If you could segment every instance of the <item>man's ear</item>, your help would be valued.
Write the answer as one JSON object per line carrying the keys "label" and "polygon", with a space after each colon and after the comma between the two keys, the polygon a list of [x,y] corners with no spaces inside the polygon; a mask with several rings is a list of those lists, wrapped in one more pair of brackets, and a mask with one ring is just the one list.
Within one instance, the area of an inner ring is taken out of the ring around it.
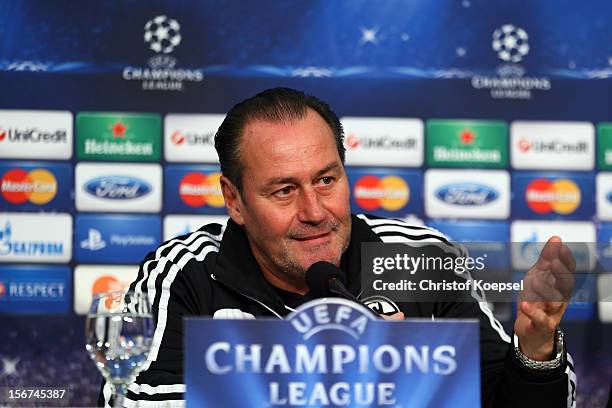
{"label": "man's ear", "polygon": [[241,195],[235,185],[225,176],[221,176],[220,181],[222,193],[228,213],[232,220],[239,225],[244,225],[244,222],[242,210],[244,206]]}

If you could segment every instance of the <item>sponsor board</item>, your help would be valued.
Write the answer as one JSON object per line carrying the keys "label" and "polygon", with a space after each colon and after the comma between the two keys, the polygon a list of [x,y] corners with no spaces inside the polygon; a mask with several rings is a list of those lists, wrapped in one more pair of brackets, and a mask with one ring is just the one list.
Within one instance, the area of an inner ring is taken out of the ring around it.
{"label": "sponsor board", "polygon": [[72,205],[71,197],[73,182],[73,171],[71,165],[62,163],[24,162],[0,162],[0,210],[45,210],[49,209],[60,210],[70,210]]}
{"label": "sponsor board", "polygon": [[588,122],[557,122],[535,121],[513,121],[510,127],[511,149],[511,166],[517,169],[578,170],[590,170],[594,169],[595,156],[594,125]]}
{"label": "sponsor board", "polygon": [[423,123],[421,119],[405,118],[373,117],[343,117],[341,121],[345,133],[346,165],[385,166],[410,167],[420,167],[423,163]]}
{"label": "sponsor board", "polygon": [[215,165],[205,166],[187,166],[175,165],[173,166],[167,166],[165,170],[164,191],[164,206],[167,211],[176,212],[220,214],[225,214],[226,212],[224,199],[221,192],[221,187],[219,181],[221,174],[219,166]]}
{"label": "sponsor board", "polygon": [[512,248],[512,267],[519,270],[527,270],[536,262],[543,247],[550,237],[555,235],[560,237],[564,243],[568,243],[577,264],[577,271],[591,270],[595,266],[596,256],[594,245],[596,241],[596,231],[593,223],[584,221],[548,221],[518,220],[511,223],[511,240],[514,244]]}
{"label": "sponsor board", "polygon": [[73,136],[72,129],[72,115],[69,111],[0,110],[0,158],[19,159],[49,159],[66,160],[72,157]]}
{"label": "sponsor board", "polygon": [[216,223],[225,227],[229,218],[227,215],[219,215],[215,216],[211,215],[169,215],[164,218],[163,227],[163,239],[166,241],[176,237],[190,233],[197,230],[203,226],[212,223]]}
{"label": "sponsor board", "polygon": [[80,315],[87,314],[92,301],[93,295],[109,291],[122,290],[127,289],[131,283],[136,280],[138,269],[138,265],[77,265],[74,271],[74,312]]}
{"label": "sponsor board", "polygon": [[169,114],[165,116],[164,127],[164,157],[169,162],[177,162],[218,163],[218,156],[214,146],[214,137],[225,116],[221,114]]}
{"label": "sponsor board", "polygon": [[[430,407],[471,407],[480,405],[480,376],[477,320],[428,321],[424,319],[409,319],[389,324],[375,317],[370,309],[341,298],[326,298],[305,303],[284,319],[254,319],[252,315],[236,309],[216,311],[216,318],[185,318],[185,365],[186,405],[192,407],[243,406],[245,395],[235,392],[237,381],[248,391],[249,405],[259,407],[287,406],[372,407],[386,406],[419,408]],[[222,316],[238,316],[231,321]]]}
{"label": "sponsor board", "polygon": [[161,241],[161,221],[158,216],[148,215],[88,215],[82,214],[75,217],[75,260],[80,263],[139,263],[150,251],[154,251]]}
{"label": "sponsor board", "polygon": [[598,260],[604,272],[612,273],[612,223],[601,223],[597,225],[598,258]]}
{"label": "sponsor board", "polygon": [[510,236],[508,222],[498,221],[457,221],[435,220],[429,220],[427,225],[445,234],[451,241],[468,242],[491,242],[508,243]]}
{"label": "sponsor board", "polygon": [[505,168],[508,164],[508,128],[506,122],[499,121],[455,120],[431,120],[427,122],[426,135],[427,165],[434,167],[466,167]]}
{"label": "sponsor board", "polygon": [[586,173],[538,172],[515,172],[512,177],[514,197],[513,210],[513,217],[518,218],[588,219],[594,214],[594,188],[593,175]]}
{"label": "sponsor board", "polygon": [[598,305],[598,309],[600,321],[606,323],[612,323],[612,273],[608,273],[606,274],[601,274],[597,276],[597,289],[599,302]]}
{"label": "sponsor board", "polygon": [[418,170],[348,168],[347,172],[351,193],[351,208],[354,213],[364,213],[393,218],[403,218],[410,214],[418,216],[422,215],[422,172]]}
{"label": "sponsor board", "polygon": [[72,252],[72,217],[68,214],[13,213],[0,213],[0,262],[62,263],[67,263],[71,260]]}
{"label": "sponsor board", "polygon": [[607,221],[612,220],[612,172],[602,172],[597,174],[596,179],[596,188],[597,194],[596,198],[597,204],[597,217],[601,220],[605,220]]}
{"label": "sponsor board", "polygon": [[45,314],[58,314],[69,313],[72,295],[71,269],[67,266],[0,265],[0,312],[4,313]]}
{"label": "sponsor board", "polygon": [[510,205],[510,178],[507,171],[499,170],[448,170],[430,169],[425,172],[425,211],[428,217],[437,218],[470,218],[503,219],[509,217]]}
{"label": "sponsor board", "polygon": [[601,170],[612,170],[612,123],[599,123],[597,126],[597,158],[598,168]]}
{"label": "sponsor board", "polygon": [[77,211],[141,212],[157,212],[161,211],[162,185],[162,173],[160,164],[138,164],[110,163],[106,164],[78,163],[75,168],[75,195]]}
{"label": "sponsor board", "polygon": [[451,241],[464,243],[463,245],[472,257],[476,258],[480,256],[486,258],[485,265],[489,268],[494,268],[497,270],[504,270],[508,268],[510,264],[509,238],[510,234],[509,223],[502,221],[460,221],[430,220],[427,225],[438,230],[447,236]]}
{"label": "sponsor board", "polygon": [[161,156],[161,119],[158,114],[148,113],[122,113],[100,112],[79,112],[76,118],[76,134],[77,156],[79,160],[126,161],[158,161]]}

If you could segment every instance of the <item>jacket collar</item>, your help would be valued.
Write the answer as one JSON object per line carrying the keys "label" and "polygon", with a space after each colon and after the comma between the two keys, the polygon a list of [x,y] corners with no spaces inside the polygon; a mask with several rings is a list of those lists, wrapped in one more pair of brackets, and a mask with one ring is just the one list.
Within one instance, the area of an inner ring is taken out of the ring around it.
{"label": "jacket collar", "polygon": [[[282,315],[287,313],[282,300],[272,286],[265,278],[251,251],[244,228],[229,219],[222,240],[218,254],[215,272],[215,278],[223,284],[244,296],[258,300]],[[361,242],[381,242],[379,238],[364,221],[352,215],[352,231],[349,246],[342,257],[340,266],[347,278],[348,290],[355,295],[359,293],[361,284],[360,280]]]}

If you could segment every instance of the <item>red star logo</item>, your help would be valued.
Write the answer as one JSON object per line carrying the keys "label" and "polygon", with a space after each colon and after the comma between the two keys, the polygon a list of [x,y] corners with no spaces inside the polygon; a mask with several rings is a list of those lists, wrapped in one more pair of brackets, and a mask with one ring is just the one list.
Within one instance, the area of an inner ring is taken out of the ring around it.
{"label": "red star logo", "polygon": [[471,130],[467,129],[464,129],[460,134],[460,140],[462,144],[471,144],[473,143],[475,139],[475,135]]}
{"label": "red star logo", "polygon": [[126,136],[125,133],[128,127],[121,122],[122,121],[118,121],[110,127],[113,135],[113,138],[123,138]]}

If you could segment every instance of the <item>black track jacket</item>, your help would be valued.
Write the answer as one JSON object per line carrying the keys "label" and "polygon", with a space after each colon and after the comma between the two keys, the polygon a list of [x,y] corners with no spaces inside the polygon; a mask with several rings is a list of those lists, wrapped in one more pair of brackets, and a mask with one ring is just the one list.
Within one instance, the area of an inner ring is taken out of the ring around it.
{"label": "black track jacket", "polygon": [[[151,351],[144,369],[130,386],[125,405],[129,407],[184,407],[183,352],[183,316],[212,316],[216,318],[273,317],[282,318],[292,311],[264,278],[254,258],[242,227],[229,220],[226,228],[218,224],[209,224],[192,233],[167,241],[145,258],[140,267],[137,279],[130,288],[148,294],[154,314],[155,328]],[[514,355],[510,338],[492,314],[483,298],[477,297],[471,302],[441,303],[399,303],[395,305],[409,318],[479,318],[480,324],[482,407],[575,407],[575,389],[576,379],[571,358],[568,353],[566,366],[547,372],[534,372],[520,364]],[[347,276],[348,290],[357,296],[360,292],[360,251],[362,242],[442,242],[457,250],[441,233],[426,227],[409,225],[401,221],[358,215],[352,217],[352,233],[349,247],[342,257],[341,268]],[[107,383],[102,390],[99,401],[100,405],[109,406],[111,390]]]}

